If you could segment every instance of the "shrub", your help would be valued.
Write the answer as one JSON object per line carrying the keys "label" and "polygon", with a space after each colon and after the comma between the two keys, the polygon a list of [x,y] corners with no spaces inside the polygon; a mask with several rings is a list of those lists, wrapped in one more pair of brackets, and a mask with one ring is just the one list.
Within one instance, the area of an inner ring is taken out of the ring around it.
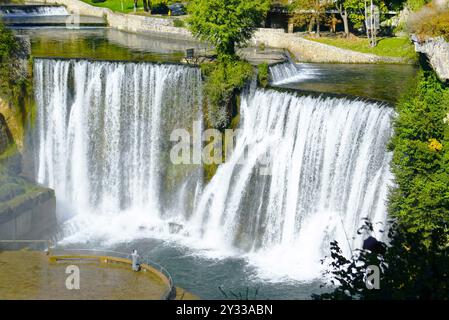
{"label": "shrub", "polygon": [[416,11],[420,9],[426,4],[430,1],[428,0],[407,0],[406,4],[409,9],[413,11]]}
{"label": "shrub", "polygon": [[269,82],[269,68],[268,63],[263,63],[258,65],[258,85],[265,88],[266,87],[268,86]]}
{"label": "shrub", "polygon": [[[343,255],[338,243],[335,241],[331,243],[331,253],[330,270],[325,273],[325,277],[330,276],[333,286],[331,291],[320,295],[313,295],[313,299],[335,299],[342,300],[359,299],[363,300],[376,299],[448,299],[449,295],[449,251],[447,230],[448,226],[443,224],[431,230],[430,241],[425,241],[422,233],[410,233],[398,224],[393,223],[389,232],[389,247],[380,242],[383,251],[373,252],[366,250],[359,250],[349,259]],[[366,285],[366,277],[369,266],[376,266],[380,268],[379,289],[368,289]],[[372,230],[372,225],[368,224],[368,228]]]}
{"label": "shrub", "polygon": [[219,129],[223,129],[228,127],[232,116],[235,105],[235,95],[243,88],[245,84],[253,75],[253,69],[251,65],[246,62],[237,60],[228,60],[212,63],[206,63],[201,66],[202,72],[205,80],[204,90],[207,103],[207,120],[210,127]]}
{"label": "shrub", "polygon": [[21,80],[16,74],[14,63],[15,58],[14,56],[18,49],[18,44],[15,38],[12,33],[5,25],[0,22],[0,96],[6,100],[11,103],[14,101],[14,97],[16,92],[16,87],[17,83]]}

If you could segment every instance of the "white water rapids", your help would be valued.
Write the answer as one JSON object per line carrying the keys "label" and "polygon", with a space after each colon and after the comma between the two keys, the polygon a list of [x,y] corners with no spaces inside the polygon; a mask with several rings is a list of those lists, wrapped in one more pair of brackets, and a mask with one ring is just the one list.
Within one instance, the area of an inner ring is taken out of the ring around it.
{"label": "white water rapids", "polygon": [[66,241],[88,241],[96,239],[108,243],[127,241],[146,236],[174,240],[212,256],[242,256],[259,269],[260,276],[269,279],[288,277],[301,280],[310,280],[320,276],[320,261],[328,252],[329,242],[337,239],[345,251],[360,245],[361,238],[355,234],[364,216],[383,223],[386,219],[385,201],[390,178],[389,163],[391,156],[385,149],[391,134],[392,109],[375,103],[333,98],[316,98],[259,89],[242,94],[240,131],[232,157],[219,167],[214,177],[207,185],[203,185],[201,168],[193,165],[176,166],[171,164],[168,154],[172,144],[169,140],[171,130],[182,127],[191,132],[193,122],[201,119],[201,75],[198,69],[185,66],[136,63],[36,59],[34,69],[37,110],[35,152],[37,181],[56,190],[59,217],[65,221]]}

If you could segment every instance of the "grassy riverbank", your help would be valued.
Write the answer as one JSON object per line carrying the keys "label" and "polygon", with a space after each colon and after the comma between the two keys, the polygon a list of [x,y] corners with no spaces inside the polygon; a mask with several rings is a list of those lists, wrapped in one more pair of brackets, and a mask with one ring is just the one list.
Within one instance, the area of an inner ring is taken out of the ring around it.
{"label": "grassy riverbank", "polygon": [[[129,0],[107,0],[104,2],[95,2],[91,0],[81,0],[84,2],[88,4],[93,6],[111,9],[112,11],[126,13],[130,13],[134,11],[134,2]],[[137,11],[143,11],[143,6],[140,2],[137,9]]]}
{"label": "grassy riverbank", "polygon": [[[96,0],[81,0],[90,5],[98,7],[106,8],[110,9],[115,12],[130,13],[134,13],[134,1],[130,0],[107,0],[103,2],[96,2]],[[169,4],[174,3],[180,1],[162,0],[152,0],[151,3],[152,9],[162,4]],[[139,14],[145,13],[143,8],[143,4],[139,0],[136,13]]]}
{"label": "grassy riverbank", "polygon": [[344,49],[386,57],[396,57],[405,58],[411,60],[417,60],[417,55],[411,42],[408,38],[400,38],[396,37],[392,38],[379,38],[377,46],[373,48],[371,48],[367,39],[355,37],[347,38],[315,38],[309,37],[306,39],[330,45]]}

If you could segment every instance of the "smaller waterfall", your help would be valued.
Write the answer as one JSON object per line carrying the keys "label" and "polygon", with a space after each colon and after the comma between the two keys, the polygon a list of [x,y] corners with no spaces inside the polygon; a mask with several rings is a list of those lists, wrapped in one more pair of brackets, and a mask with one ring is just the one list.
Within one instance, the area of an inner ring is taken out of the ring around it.
{"label": "smaller waterfall", "polygon": [[276,64],[270,67],[271,83],[273,85],[281,85],[294,82],[298,82],[306,80],[315,78],[318,74],[317,70],[305,64],[297,64],[292,61]]}
{"label": "smaller waterfall", "polygon": [[23,5],[21,6],[4,6],[0,7],[0,16],[10,17],[45,16],[68,16],[69,14],[66,8],[62,6],[57,6],[31,5],[27,6]]}
{"label": "smaller waterfall", "polygon": [[386,151],[386,145],[391,136],[391,120],[395,111],[381,104],[343,99],[300,96],[268,90],[257,90],[252,93],[243,93],[241,105],[241,125],[234,152],[229,160],[220,166],[211,181],[205,188],[192,221],[204,243],[224,251],[239,250],[247,254],[250,261],[260,269],[259,274],[271,279],[284,275],[303,280],[310,280],[320,276],[320,259],[327,255],[329,243],[333,240],[339,241],[344,253],[349,255],[351,248],[359,248],[363,239],[356,233],[366,216],[374,222],[386,222],[385,202],[390,179],[389,163],[392,155]]}

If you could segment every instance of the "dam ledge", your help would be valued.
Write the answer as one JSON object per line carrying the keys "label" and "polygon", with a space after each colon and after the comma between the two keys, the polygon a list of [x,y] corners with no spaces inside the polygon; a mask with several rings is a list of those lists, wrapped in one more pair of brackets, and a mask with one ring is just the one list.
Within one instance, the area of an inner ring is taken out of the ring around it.
{"label": "dam ledge", "polygon": [[[349,101],[370,103],[374,103],[383,106],[394,108],[394,104],[390,101],[348,94],[315,91],[313,90],[307,90],[296,88],[291,88],[276,84],[271,82],[267,87],[263,88],[258,86],[259,89],[264,90],[271,90],[283,93],[288,93],[296,96],[297,97],[310,97],[320,99],[332,98],[339,99],[345,99]],[[165,66],[177,66],[190,68],[199,70],[201,65],[200,63],[193,63],[183,60],[179,62],[167,61],[150,61],[115,59],[87,58],[78,58],[51,56],[32,56],[33,63],[38,60],[77,62],[102,63],[114,63],[137,64],[135,65],[146,64]],[[288,52],[285,52],[285,61],[279,61],[268,64],[269,68],[279,65],[293,63],[291,58]]]}

